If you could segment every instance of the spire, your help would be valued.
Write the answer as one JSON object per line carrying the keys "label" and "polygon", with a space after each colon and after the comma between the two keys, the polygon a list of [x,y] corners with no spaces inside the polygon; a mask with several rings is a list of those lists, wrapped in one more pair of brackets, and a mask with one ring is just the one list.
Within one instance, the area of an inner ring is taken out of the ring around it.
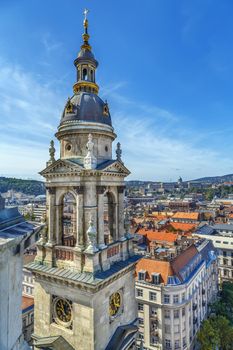
{"label": "spire", "polygon": [[89,25],[87,17],[89,10],[85,9],[83,15],[84,13],[84,22],[83,20],[84,33],[82,34],[83,42],[81,46],[80,53],[79,51],[78,56],[75,60],[74,63],[76,67],[77,71],[77,81],[73,87],[74,93],[76,94],[83,91],[91,93],[98,94],[99,87],[95,82],[95,71],[98,65],[98,63],[95,58],[91,50],[92,49],[88,41],[90,37],[88,33],[88,27]]}

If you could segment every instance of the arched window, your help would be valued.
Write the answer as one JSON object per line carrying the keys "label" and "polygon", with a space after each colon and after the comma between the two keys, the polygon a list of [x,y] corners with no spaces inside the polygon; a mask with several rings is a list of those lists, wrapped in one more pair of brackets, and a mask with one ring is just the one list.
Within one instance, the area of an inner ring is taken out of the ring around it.
{"label": "arched window", "polygon": [[106,245],[112,242],[116,239],[116,226],[115,207],[114,198],[112,194],[113,193],[107,192],[104,196],[104,240]]}
{"label": "arched window", "polygon": [[88,79],[87,70],[85,67],[83,70],[83,80],[87,81]]}
{"label": "arched window", "polygon": [[63,200],[62,211],[62,245],[67,246],[71,246],[71,247],[75,246],[76,238],[76,202],[74,196],[70,193],[69,192],[64,196]]}
{"label": "arched window", "polygon": [[93,76],[93,70],[91,70],[90,73],[91,81],[93,82],[94,81]]}

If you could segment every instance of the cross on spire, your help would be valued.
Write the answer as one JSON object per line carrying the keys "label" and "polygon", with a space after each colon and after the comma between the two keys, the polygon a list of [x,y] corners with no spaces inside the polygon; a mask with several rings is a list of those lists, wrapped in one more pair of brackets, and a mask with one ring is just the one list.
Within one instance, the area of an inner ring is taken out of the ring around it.
{"label": "cross on spire", "polygon": [[83,13],[84,15],[84,20],[87,20],[87,15],[89,12],[89,10],[85,8]]}

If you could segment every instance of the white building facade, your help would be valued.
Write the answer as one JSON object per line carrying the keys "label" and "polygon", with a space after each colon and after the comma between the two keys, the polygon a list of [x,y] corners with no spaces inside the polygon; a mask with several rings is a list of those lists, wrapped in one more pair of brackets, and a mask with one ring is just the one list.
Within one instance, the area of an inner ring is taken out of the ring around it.
{"label": "white building facade", "polygon": [[209,303],[215,300],[217,293],[217,259],[212,245],[209,241],[204,241],[198,246],[192,246],[178,256],[173,262],[157,261],[150,259],[142,259],[138,264],[137,269],[136,296],[138,304],[139,330],[139,338],[137,344],[139,350],[143,344],[143,349],[164,349],[168,350],[179,349],[193,349],[197,332],[199,330],[202,320],[207,316]]}

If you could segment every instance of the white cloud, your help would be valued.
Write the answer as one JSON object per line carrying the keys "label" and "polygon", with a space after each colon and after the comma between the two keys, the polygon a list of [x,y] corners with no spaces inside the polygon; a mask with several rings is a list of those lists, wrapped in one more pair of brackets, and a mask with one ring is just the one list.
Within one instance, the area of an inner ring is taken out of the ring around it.
{"label": "white cloud", "polygon": [[48,148],[49,140],[52,138],[58,124],[62,109],[65,100],[63,96],[58,96],[53,88],[49,88],[41,81],[40,77],[36,77],[25,71],[19,66],[12,66],[0,59],[0,131],[1,135],[0,140],[0,173],[6,173],[29,174],[30,176],[35,174],[44,167]]}
{"label": "white cloud", "polygon": [[[200,139],[202,143],[206,136],[197,131],[188,129],[185,125],[185,118],[158,106],[133,101],[118,91],[128,85],[124,81],[104,88],[103,95],[109,99],[110,109],[112,104],[112,119],[123,149],[123,159],[132,173],[131,178],[138,179],[165,180],[176,180],[180,174],[184,179],[190,179],[208,175],[219,175],[232,172],[233,162],[231,158],[217,152],[209,142],[204,148],[198,145]],[[0,60],[0,154],[0,174],[18,174],[34,176],[43,168],[48,157],[48,145],[56,130],[61,112],[65,102],[65,96],[55,90],[56,81],[50,85],[43,82],[40,76],[35,76],[23,70],[17,66],[13,66]]]}

